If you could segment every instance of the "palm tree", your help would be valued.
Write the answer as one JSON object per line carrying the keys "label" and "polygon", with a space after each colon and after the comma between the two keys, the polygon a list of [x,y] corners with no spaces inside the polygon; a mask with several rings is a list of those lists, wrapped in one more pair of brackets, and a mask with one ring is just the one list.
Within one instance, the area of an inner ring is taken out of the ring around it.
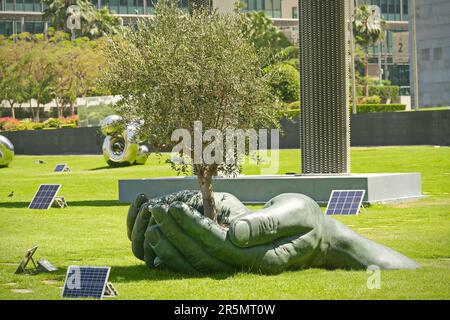
{"label": "palm tree", "polygon": [[365,85],[365,96],[369,97],[369,88],[367,79],[369,66],[369,47],[384,39],[384,32],[386,24],[384,20],[381,17],[379,8],[376,6],[363,4],[355,9],[355,17],[353,25],[353,30],[355,39],[355,43],[363,49],[365,57],[365,74],[366,78]]}
{"label": "palm tree", "polygon": [[112,16],[107,8],[97,10],[91,2],[90,0],[42,0],[45,6],[44,17],[57,30],[62,30],[67,31],[66,23],[67,21],[67,10],[71,5],[75,5],[80,8],[81,22],[81,29],[77,33],[82,36],[89,36],[90,38],[94,38],[105,35],[105,33],[116,33],[119,31],[122,24],[121,18],[116,16]]}

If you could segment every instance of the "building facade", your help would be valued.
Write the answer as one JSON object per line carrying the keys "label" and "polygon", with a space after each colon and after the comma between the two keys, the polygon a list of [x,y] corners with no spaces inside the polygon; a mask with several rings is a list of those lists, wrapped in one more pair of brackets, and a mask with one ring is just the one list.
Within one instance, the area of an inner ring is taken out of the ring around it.
{"label": "building facade", "polygon": [[[366,3],[380,7],[382,17],[387,21],[387,31],[385,39],[382,43],[371,48],[369,74],[385,80],[390,80],[393,85],[401,86],[403,95],[408,95],[410,88],[410,78],[409,55],[398,57],[399,45],[398,35],[408,33],[409,17],[409,0],[356,0],[357,4]],[[40,0],[0,0],[0,33],[7,36],[16,33],[26,32],[35,33],[43,33],[47,25],[42,18],[43,6]],[[298,44],[298,0],[242,0],[245,7],[244,11],[264,11],[279,29],[286,34],[293,44]],[[101,8],[106,6],[120,16],[127,25],[140,16],[152,15],[154,11],[153,0],[91,0],[95,7]],[[202,2],[207,1],[211,3],[222,12],[232,12],[235,0],[195,0]],[[180,6],[186,10],[189,6],[190,0],[180,0]],[[436,2],[449,3],[444,0]],[[406,42],[402,44],[408,46]]]}
{"label": "building facade", "polygon": [[[37,33],[43,32],[45,28],[45,23],[42,18],[42,14],[44,7],[40,0],[0,0],[0,34],[8,36],[12,34],[24,32]],[[154,13],[154,9],[153,0],[90,0],[96,8],[101,8],[106,7],[121,17],[125,23],[129,23],[140,16],[151,15]],[[265,11],[268,16],[272,18],[277,26],[283,26],[283,19],[292,20],[297,19],[292,14],[292,7],[297,8],[296,4],[297,0],[244,0],[243,2],[246,7],[245,11]],[[180,0],[180,7],[187,10],[191,2],[210,3],[221,12],[231,12],[234,8],[234,4],[235,0]],[[296,26],[295,21],[287,21],[288,26]]]}
{"label": "building facade", "polygon": [[402,95],[410,95],[410,64],[408,52],[409,40],[408,34],[409,20],[409,0],[358,0],[357,4],[364,4],[374,5],[380,8],[381,16],[386,22],[386,31],[384,40],[379,44],[372,47],[370,51],[369,70],[369,75],[379,77],[383,80],[388,80],[394,85],[400,86]]}
{"label": "building facade", "polygon": [[[419,107],[426,107],[450,106],[450,1],[446,0],[415,0],[416,6],[416,20],[417,64],[417,70],[419,94]],[[413,29],[411,25],[411,36],[413,33]]]}

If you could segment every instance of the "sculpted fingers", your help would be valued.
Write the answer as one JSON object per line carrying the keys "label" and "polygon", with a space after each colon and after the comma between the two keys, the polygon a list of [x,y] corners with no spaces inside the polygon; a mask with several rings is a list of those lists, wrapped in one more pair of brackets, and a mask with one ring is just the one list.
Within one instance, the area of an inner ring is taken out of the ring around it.
{"label": "sculpted fingers", "polygon": [[148,201],[148,199],[145,194],[141,193],[136,196],[134,200],[131,204],[128,211],[127,220],[127,235],[130,241],[131,239],[132,241],[131,236],[132,232],[135,222],[137,216],[142,205]]}
{"label": "sculpted fingers", "polygon": [[161,231],[158,225],[151,225],[147,230],[145,236],[145,241],[150,245],[153,250],[155,254],[155,258],[153,262],[153,267],[166,267],[176,271],[190,273],[195,273],[196,271],[174,246],[170,242]]}
{"label": "sculpted fingers", "polygon": [[228,272],[234,270],[231,266],[224,262],[219,260],[207,253],[201,244],[196,239],[189,236],[178,225],[169,213],[173,209],[166,205],[158,207],[152,209],[152,214],[161,230],[167,238],[190,263],[196,270],[207,272],[213,271],[220,272]]}
{"label": "sculpted fingers", "polygon": [[286,194],[277,197],[268,202],[264,208],[258,211],[237,217],[230,225],[230,239],[236,246],[244,248],[268,243],[278,239],[298,235],[306,234],[318,226],[319,222],[323,215],[319,207],[310,210],[313,200],[305,196],[293,194]]}
{"label": "sculpted fingers", "polygon": [[145,233],[148,227],[150,222],[151,214],[148,208],[148,203],[142,205],[137,215],[132,231],[131,237],[133,254],[140,260],[144,260],[144,247]]}

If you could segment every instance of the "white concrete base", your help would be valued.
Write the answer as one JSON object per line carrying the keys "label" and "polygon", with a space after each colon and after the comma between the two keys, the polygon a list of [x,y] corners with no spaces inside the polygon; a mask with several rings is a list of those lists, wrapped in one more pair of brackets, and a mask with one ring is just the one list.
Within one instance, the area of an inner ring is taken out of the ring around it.
{"label": "white concrete base", "polygon": [[[264,203],[282,193],[301,193],[309,196],[319,203],[327,203],[332,190],[346,190],[363,189],[367,191],[363,202],[370,203],[400,201],[422,197],[421,180],[421,173],[373,173],[371,174],[355,174],[343,176],[332,176],[328,175],[318,176],[286,175],[260,176],[242,176],[235,178],[228,178],[218,177],[213,181],[215,191],[232,193],[245,203]],[[196,177],[189,176],[185,177],[175,177],[119,180],[119,203],[130,203],[138,193],[144,193],[151,198],[160,196],[182,190],[199,190]]]}

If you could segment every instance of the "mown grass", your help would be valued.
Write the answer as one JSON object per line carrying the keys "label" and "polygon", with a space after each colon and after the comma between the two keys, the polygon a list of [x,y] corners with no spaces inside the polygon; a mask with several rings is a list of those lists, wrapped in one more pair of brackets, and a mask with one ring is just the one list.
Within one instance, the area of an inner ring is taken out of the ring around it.
{"label": "mown grass", "polygon": [[[9,168],[0,169],[0,299],[59,299],[66,269],[70,265],[106,265],[112,267],[110,279],[118,290],[122,299],[433,299],[450,299],[450,148],[418,147],[397,147],[393,148],[356,148],[352,150],[352,172],[422,172],[425,199],[402,204],[369,206],[358,216],[337,218],[367,237],[391,247],[418,261],[423,268],[413,271],[383,271],[381,290],[369,290],[365,284],[369,275],[363,271],[331,271],[312,269],[271,276],[250,274],[186,275],[164,271],[150,270],[132,255],[125,228],[127,206],[117,204],[118,179],[176,175],[162,159],[152,155],[146,165],[127,168],[109,169],[101,156],[17,156]],[[59,183],[63,185],[60,194],[65,196],[69,204],[67,209],[51,209],[44,212],[26,209],[39,183]],[[60,269],[58,273],[32,276],[13,274],[17,264],[26,249],[36,244],[40,245],[35,257],[48,259]],[[299,172],[299,151],[285,149],[281,154],[279,173]],[[51,172],[57,163],[66,163],[73,169],[71,173],[56,174]],[[257,165],[246,165],[244,173],[258,174]],[[13,293],[14,289],[31,289],[32,293]],[[36,159],[44,159],[46,164],[35,164]],[[6,197],[13,190],[14,197]]]}

